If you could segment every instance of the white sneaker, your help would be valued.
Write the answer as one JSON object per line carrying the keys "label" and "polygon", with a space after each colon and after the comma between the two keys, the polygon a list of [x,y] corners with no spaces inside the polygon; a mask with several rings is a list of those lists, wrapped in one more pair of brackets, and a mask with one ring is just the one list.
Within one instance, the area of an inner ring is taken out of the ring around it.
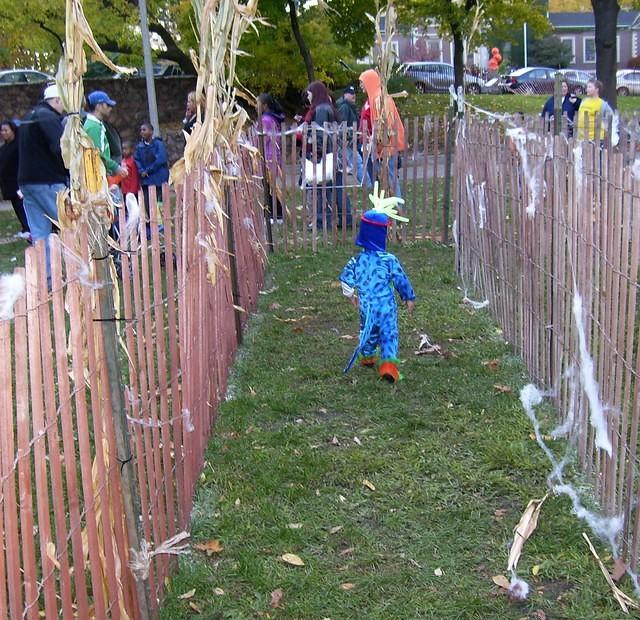
{"label": "white sneaker", "polygon": [[31,234],[28,232],[19,232],[14,235],[15,238],[30,240],[31,238]]}

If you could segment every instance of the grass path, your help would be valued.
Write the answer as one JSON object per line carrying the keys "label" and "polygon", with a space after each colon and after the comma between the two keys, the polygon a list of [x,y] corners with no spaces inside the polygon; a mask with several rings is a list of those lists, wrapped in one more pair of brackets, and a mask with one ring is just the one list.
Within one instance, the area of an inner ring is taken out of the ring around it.
{"label": "grass path", "polygon": [[[356,367],[346,378],[341,372],[355,345],[357,325],[354,309],[343,299],[334,279],[349,256],[346,249],[301,256],[274,256],[264,296],[235,367],[228,401],[223,404],[198,491],[191,530],[194,541],[219,540],[225,550],[210,557],[198,551],[180,561],[180,569],[170,581],[162,618],[251,619],[472,619],[485,620],[622,618],[581,537],[582,525],[570,515],[568,502],[553,498],[543,508],[539,528],[525,547],[519,568],[534,589],[528,602],[512,605],[491,581],[492,575],[504,574],[511,533],[529,499],[543,496],[548,469],[517,400],[518,388],[527,382],[525,373],[485,311],[473,312],[460,304],[451,249],[424,245],[400,248],[399,254],[419,296],[414,317],[401,313],[401,360],[405,380],[395,386],[378,381],[374,372]],[[424,331],[448,350],[448,358],[412,355]],[[298,554],[305,566],[289,566],[279,558],[286,553]],[[282,590],[280,608],[271,608],[271,592]],[[493,385],[511,386],[512,393],[500,393]],[[179,598],[195,588],[193,597]]]}

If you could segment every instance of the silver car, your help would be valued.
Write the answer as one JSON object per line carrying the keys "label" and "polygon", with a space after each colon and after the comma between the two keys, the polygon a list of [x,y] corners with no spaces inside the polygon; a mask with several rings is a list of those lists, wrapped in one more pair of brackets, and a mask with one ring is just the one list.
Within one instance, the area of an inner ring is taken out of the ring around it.
{"label": "silver car", "polygon": [[[448,92],[450,86],[454,84],[454,66],[448,63],[438,62],[409,62],[404,64],[402,73],[414,81],[417,90],[422,93],[435,92]],[[465,92],[469,94],[480,94],[484,89],[484,81],[480,78],[465,72],[464,76]]]}
{"label": "silver car", "polygon": [[15,69],[13,70],[6,70],[0,71],[0,85],[39,83],[52,81],[56,78],[40,71],[27,69]]}
{"label": "silver car", "polygon": [[617,82],[616,89],[618,96],[640,95],[640,71],[632,70],[619,70],[617,73]]}

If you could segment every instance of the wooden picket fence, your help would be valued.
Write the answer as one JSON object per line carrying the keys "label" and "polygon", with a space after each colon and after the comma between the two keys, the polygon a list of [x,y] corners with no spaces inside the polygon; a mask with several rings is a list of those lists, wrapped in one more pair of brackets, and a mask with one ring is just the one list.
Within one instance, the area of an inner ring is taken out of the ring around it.
{"label": "wooden picket fence", "polygon": [[[125,521],[125,493],[121,473],[127,463],[117,444],[117,400],[124,401],[128,426],[130,455],[135,468],[141,536],[152,551],[189,526],[192,499],[219,402],[225,393],[229,371],[247,313],[255,308],[264,273],[264,220],[257,194],[263,190],[252,174],[254,163],[245,161],[250,170],[231,183],[225,209],[229,219],[213,211],[206,199],[205,166],[193,173],[174,191],[165,186],[159,211],[152,192],[150,235],[133,230],[120,259],[122,276],[116,289],[117,316],[101,315],[97,285],[90,269],[101,258],[71,251],[79,234],[82,248],[89,248],[87,225],[52,238],[50,287],[47,281],[44,243],[27,250],[25,268],[15,270],[26,278],[26,294],[17,300],[14,319],[0,321],[0,540],[0,618],[13,620],[48,618],[155,618],[174,556],[161,553],[148,559],[148,579],[142,579],[148,599],[146,612],[140,606],[135,577],[128,564],[132,557]],[[110,393],[106,328],[116,324],[120,393]]]}
{"label": "wooden picket fence", "polygon": [[[572,433],[580,465],[593,484],[596,506],[606,516],[623,516],[622,549],[633,570],[637,569],[640,541],[638,450],[640,414],[640,384],[638,271],[640,255],[640,182],[630,168],[631,151],[627,140],[620,150],[534,131],[535,119],[524,126],[520,148],[517,136],[507,136],[503,124],[468,118],[457,142],[455,206],[458,242],[457,265],[470,297],[488,301],[490,310],[502,328],[505,340],[521,355],[537,385],[551,393],[562,422],[573,412]],[[589,422],[589,405],[583,388],[575,397],[567,380],[581,368],[577,321],[573,314],[576,293],[582,297],[586,343],[594,365],[594,373],[605,410],[609,439],[613,448],[611,457],[596,447],[595,432]]]}
{"label": "wooden picket fence", "polygon": [[[367,174],[372,183],[378,178],[382,187],[390,194],[389,160],[378,163],[370,143],[364,142],[355,125],[342,124],[283,126],[281,133],[270,135],[255,131],[251,139],[265,152],[265,143],[271,143],[273,151],[281,154],[268,158],[260,174],[267,179],[263,203],[274,208],[272,236],[275,249],[285,251],[295,248],[310,248],[314,251],[329,244],[352,243],[355,234],[349,222],[357,223],[361,214],[372,206],[367,197],[371,190],[366,181]],[[448,120],[444,115],[406,118],[404,124],[407,147],[402,155],[400,164],[390,164],[398,178],[405,203],[404,212],[410,219],[409,224],[398,226],[395,222],[391,242],[427,239],[447,241],[451,222],[448,207],[445,202],[447,157],[452,151],[447,135]],[[304,183],[303,178],[305,159],[309,159],[327,181]],[[365,182],[357,179],[358,152],[362,156]],[[334,155],[329,165],[321,155],[331,151]],[[278,217],[277,202],[283,206],[282,217]]]}

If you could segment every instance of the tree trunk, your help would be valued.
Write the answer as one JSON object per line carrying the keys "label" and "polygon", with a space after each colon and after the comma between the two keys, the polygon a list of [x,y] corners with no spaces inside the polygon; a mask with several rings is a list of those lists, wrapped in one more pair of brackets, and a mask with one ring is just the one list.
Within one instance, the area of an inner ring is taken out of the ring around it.
{"label": "tree trunk", "polygon": [[454,86],[457,92],[458,85],[464,88],[464,40],[461,32],[457,28],[452,30],[452,36],[454,45],[453,52],[454,80]]}
{"label": "tree trunk", "polygon": [[296,9],[295,0],[287,0],[288,4],[292,31],[297,43],[304,62],[309,82],[313,82],[315,79],[315,70],[310,52],[302,36],[299,25]]}
{"label": "tree trunk", "polygon": [[617,105],[616,80],[617,32],[617,20],[620,7],[617,0],[591,0],[594,14],[595,24],[596,70],[596,76],[604,85],[599,95],[604,99],[615,109]]}

